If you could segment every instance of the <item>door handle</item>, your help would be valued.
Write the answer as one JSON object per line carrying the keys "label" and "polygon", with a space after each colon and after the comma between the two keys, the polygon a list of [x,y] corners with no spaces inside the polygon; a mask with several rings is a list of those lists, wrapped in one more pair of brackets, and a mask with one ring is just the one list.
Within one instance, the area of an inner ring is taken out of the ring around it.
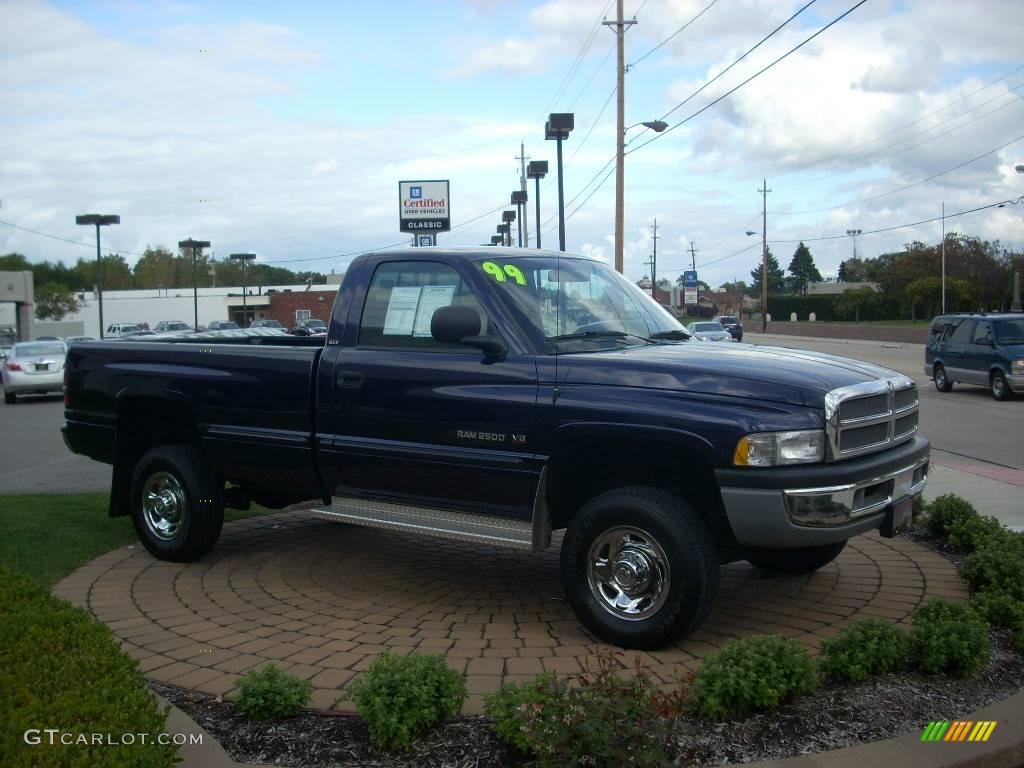
{"label": "door handle", "polygon": [[360,388],[363,384],[364,378],[361,373],[352,371],[340,371],[337,376],[337,384],[340,388],[355,389]]}

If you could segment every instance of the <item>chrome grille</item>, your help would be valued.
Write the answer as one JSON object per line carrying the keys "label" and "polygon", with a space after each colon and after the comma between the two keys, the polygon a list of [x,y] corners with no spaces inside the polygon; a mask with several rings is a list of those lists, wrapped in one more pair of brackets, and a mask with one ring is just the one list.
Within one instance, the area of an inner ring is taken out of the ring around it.
{"label": "chrome grille", "polygon": [[915,382],[904,376],[897,377],[839,388],[828,393],[825,399],[826,432],[829,438],[830,460],[834,461],[881,450],[911,438],[917,430],[918,410],[918,397]]}

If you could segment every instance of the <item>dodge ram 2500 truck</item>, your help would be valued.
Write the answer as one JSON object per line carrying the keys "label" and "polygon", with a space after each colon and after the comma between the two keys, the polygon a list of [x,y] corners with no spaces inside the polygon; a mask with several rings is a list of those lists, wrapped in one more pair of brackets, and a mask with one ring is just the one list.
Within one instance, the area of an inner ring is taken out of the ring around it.
{"label": "dodge ram 2500 truck", "polygon": [[142,339],[75,344],[67,354],[64,439],[71,450],[113,465],[110,515],[130,515],[142,543],[156,558],[185,562],[202,556],[218,541],[225,506],[242,507],[253,501],[276,509],[298,501],[321,500],[312,514],[346,523],[538,551],[550,546],[552,531],[563,529],[561,572],[565,595],[582,623],[603,640],[634,648],[657,647],[698,627],[715,599],[721,564],[742,559],[782,574],[810,572],[834,560],[850,537],[878,528],[887,537],[906,520],[926,481],[930,446],[918,433],[918,394],[911,378],[863,362],[782,348],[701,343],[641,290],[601,262],[539,251],[499,248],[381,251],[354,260],[335,299],[326,337]]}

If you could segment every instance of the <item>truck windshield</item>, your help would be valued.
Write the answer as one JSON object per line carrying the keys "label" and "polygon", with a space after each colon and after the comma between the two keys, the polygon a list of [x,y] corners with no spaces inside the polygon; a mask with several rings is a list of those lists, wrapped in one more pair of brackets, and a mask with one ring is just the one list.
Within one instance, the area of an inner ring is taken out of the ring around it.
{"label": "truck windshield", "polygon": [[476,264],[496,287],[499,295],[520,320],[537,342],[550,353],[584,352],[623,346],[644,345],[657,341],[662,343],[686,340],[690,335],[673,316],[639,288],[603,263],[566,257],[535,256],[509,257],[498,256],[492,259],[479,259]]}
{"label": "truck windshield", "polygon": [[1012,319],[998,320],[994,321],[994,328],[996,339],[1000,344],[1007,345],[1011,345],[1024,344],[1024,318],[1016,319]]}

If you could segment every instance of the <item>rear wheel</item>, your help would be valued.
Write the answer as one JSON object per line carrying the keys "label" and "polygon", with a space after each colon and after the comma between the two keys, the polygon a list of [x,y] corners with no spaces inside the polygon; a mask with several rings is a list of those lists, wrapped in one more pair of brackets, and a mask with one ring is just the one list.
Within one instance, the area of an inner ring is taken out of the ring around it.
{"label": "rear wheel", "polygon": [[944,367],[940,365],[936,365],[934,369],[934,381],[936,389],[940,392],[947,393],[952,389],[953,383],[949,380],[945,371]]}
{"label": "rear wheel", "polygon": [[1003,401],[1012,399],[1013,393],[1003,373],[997,370],[992,373],[990,377],[990,390],[992,395],[996,400]]}
{"label": "rear wheel", "polygon": [[806,574],[815,571],[834,560],[842,551],[846,545],[846,540],[835,544],[798,548],[776,549],[760,548],[748,553],[747,559],[750,563],[763,570],[787,575]]}
{"label": "rear wheel", "polygon": [[159,559],[177,562],[194,561],[208,552],[219,538],[223,522],[223,483],[218,483],[203,454],[194,447],[182,445],[156,447],[144,454],[135,466],[131,482],[131,517],[139,539],[149,552]]}
{"label": "rear wheel", "polygon": [[696,629],[703,622],[718,592],[719,560],[712,536],[699,516],[683,500],[663,490],[646,487],[630,487],[607,492],[589,501],[571,521],[561,548],[561,574],[568,600],[580,621],[600,639],[622,647],[643,649],[658,648]]}

